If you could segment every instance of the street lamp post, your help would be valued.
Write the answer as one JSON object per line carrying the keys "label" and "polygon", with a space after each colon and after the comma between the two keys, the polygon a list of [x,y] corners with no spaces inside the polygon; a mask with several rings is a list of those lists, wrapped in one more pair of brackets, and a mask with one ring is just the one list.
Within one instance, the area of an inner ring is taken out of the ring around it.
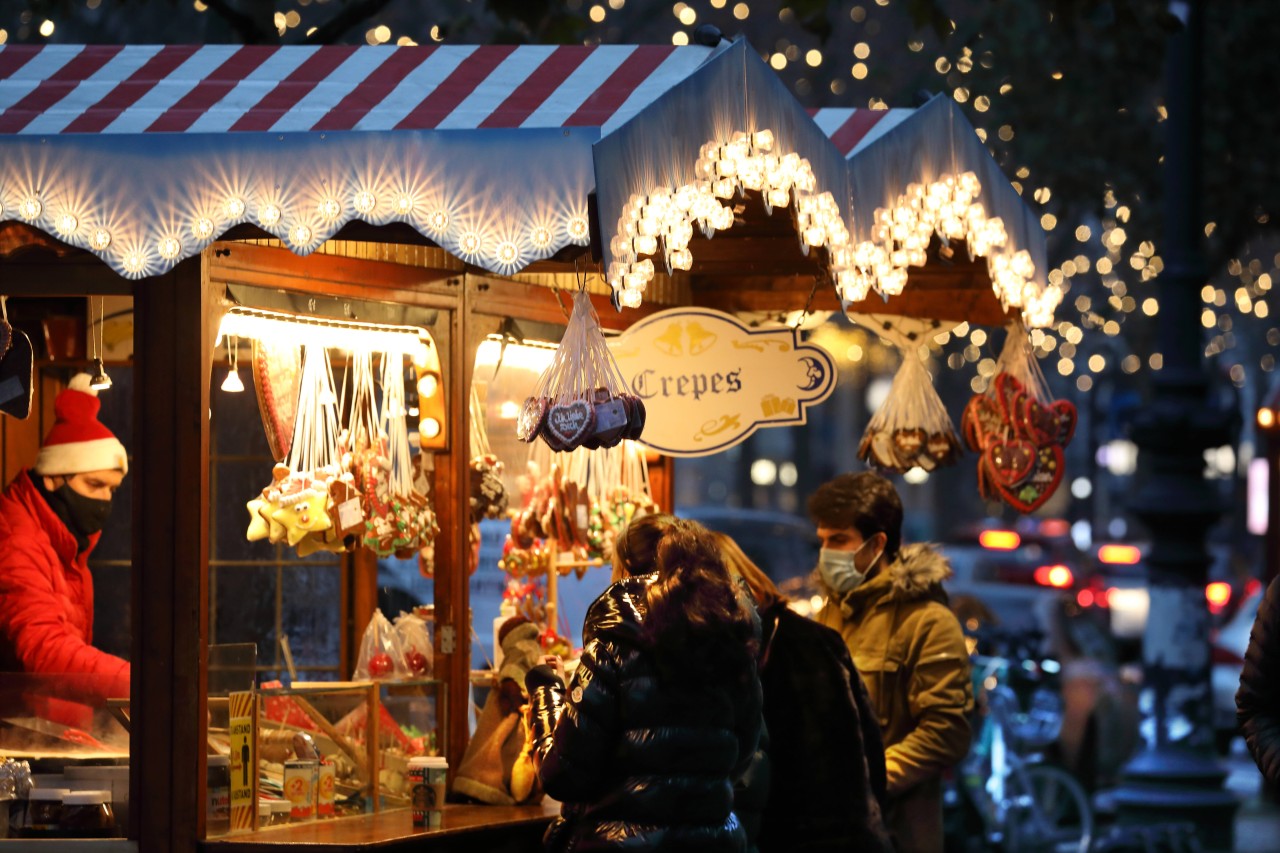
{"label": "street lamp post", "polygon": [[1208,275],[1200,246],[1202,238],[1199,199],[1201,40],[1202,9],[1199,0],[1173,0],[1169,8],[1184,25],[1169,39],[1166,72],[1167,132],[1163,171],[1165,184],[1165,270],[1159,278],[1160,322],[1157,338],[1164,366],[1153,374],[1151,402],[1136,420],[1133,432],[1144,482],[1128,508],[1150,530],[1153,546],[1148,558],[1150,607],[1143,649],[1144,685],[1154,696],[1155,740],[1126,766],[1116,798],[1121,823],[1194,822],[1205,845],[1214,850],[1231,848],[1236,799],[1221,787],[1226,775],[1213,756],[1212,693],[1210,676],[1209,617],[1204,594],[1210,561],[1205,538],[1224,508],[1203,479],[1204,451],[1231,441],[1231,416],[1213,405],[1203,362],[1197,296]]}

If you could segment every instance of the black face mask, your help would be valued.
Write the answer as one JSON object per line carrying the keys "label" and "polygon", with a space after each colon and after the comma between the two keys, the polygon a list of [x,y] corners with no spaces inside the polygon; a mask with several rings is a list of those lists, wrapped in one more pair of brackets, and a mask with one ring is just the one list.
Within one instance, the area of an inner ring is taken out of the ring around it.
{"label": "black face mask", "polygon": [[88,547],[88,537],[102,530],[110,515],[113,501],[92,498],[82,495],[66,483],[51,491],[44,489],[40,482],[40,490],[45,496],[54,512],[67,526],[76,539],[81,551]]}

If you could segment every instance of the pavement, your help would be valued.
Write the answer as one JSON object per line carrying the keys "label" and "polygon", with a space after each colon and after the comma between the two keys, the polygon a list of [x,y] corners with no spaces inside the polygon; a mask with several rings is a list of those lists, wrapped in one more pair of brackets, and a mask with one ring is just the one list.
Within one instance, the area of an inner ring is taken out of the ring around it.
{"label": "pavement", "polygon": [[1242,738],[1236,738],[1233,743],[1231,753],[1223,760],[1229,773],[1224,786],[1241,798],[1241,806],[1236,815],[1234,853],[1277,853],[1280,849],[1280,807],[1274,799],[1262,793],[1262,778],[1246,748]]}

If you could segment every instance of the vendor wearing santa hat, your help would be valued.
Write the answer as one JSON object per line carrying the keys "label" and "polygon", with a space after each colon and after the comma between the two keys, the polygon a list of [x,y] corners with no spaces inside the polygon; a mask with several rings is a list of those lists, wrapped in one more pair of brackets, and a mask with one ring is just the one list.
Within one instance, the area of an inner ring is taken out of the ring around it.
{"label": "vendor wearing santa hat", "polygon": [[[21,470],[0,496],[0,671],[57,675],[52,681],[61,699],[101,706],[107,698],[129,697],[130,663],[92,647],[94,589],[87,560],[110,513],[113,495],[127,472],[127,454],[121,442],[97,419],[100,403],[86,373],[76,375],[54,401],[56,422],[45,438],[32,470]],[[37,713],[69,722],[84,721],[64,702],[34,709]]]}

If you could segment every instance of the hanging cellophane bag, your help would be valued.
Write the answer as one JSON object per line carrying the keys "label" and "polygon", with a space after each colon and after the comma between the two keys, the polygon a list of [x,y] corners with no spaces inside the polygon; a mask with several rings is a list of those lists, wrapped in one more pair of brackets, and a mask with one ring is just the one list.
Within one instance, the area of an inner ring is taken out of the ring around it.
{"label": "hanging cellophane bag", "polygon": [[340,551],[345,547],[335,520],[339,507],[353,487],[352,478],[339,464],[339,424],[328,351],[323,346],[304,347],[303,365],[297,410],[287,463],[278,463],[273,470],[273,482],[248,504],[252,521],[247,535],[250,540],[266,538],[274,543],[283,541],[296,549],[301,557],[321,550]]}
{"label": "hanging cellophane bag", "polygon": [[578,447],[596,448],[614,446],[624,438],[639,438],[644,424],[644,406],[638,397],[630,393],[603,335],[595,310],[584,288],[574,296],[574,306],[565,334],[549,366],[539,379],[532,396],[527,398],[517,420],[517,438],[530,443],[540,436],[553,450],[568,451]]}
{"label": "hanging cellophane bag", "polygon": [[1020,321],[1015,321],[1010,327],[991,382],[985,392],[973,395],[960,420],[966,445],[980,454],[978,465],[979,490],[985,499],[1003,501],[1023,513],[1029,513],[1043,505],[1056,490],[1064,474],[1064,450],[1074,433],[1077,414],[1072,402],[1053,398],[1030,343],[1027,331]]}
{"label": "hanging cellophane bag", "polygon": [[424,535],[434,540],[437,524],[428,497],[415,486],[415,468],[408,435],[403,356],[397,352],[382,355],[382,391],[381,430],[386,439],[387,457],[387,492],[392,524],[391,553],[404,560],[412,557]]}
{"label": "hanging cellophane bag", "polygon": [[903,473],[915,467],[930,471],[940,466],[954,463],[960,455],[960,444],[950,417],[938,394],[923,360],[928,354],[925,344],[929,337],[948,331],[955,324],[884,315],[856,314],[849,318],[871,330],[899,350],[902,361],[886,397],[871,419],[859,445],[858,456],[873,467]]}
{"label": "hanging cellophane bag", "polygon": [[484,519],[498,519],[506,517],[509,500],[502,478],[504,465],[490,448],[484,407],[481,403],[478,389],[473,382],[470,393],[469,411],[471,428],[470,435],[470,506],[472,523],[477,523]]}
{"label": "hanging cellophane bag", "polygon": [[345,436],[349,462],[360,496],[364,516],[358,542],[383,557],[392,555],[396,549],[393,544],[396,519],[390,500],[390,477],[391,459],[388,438],[384,430],[377,405],[372,353],[354,352],[352,358],[352,398],[350,420]]}

